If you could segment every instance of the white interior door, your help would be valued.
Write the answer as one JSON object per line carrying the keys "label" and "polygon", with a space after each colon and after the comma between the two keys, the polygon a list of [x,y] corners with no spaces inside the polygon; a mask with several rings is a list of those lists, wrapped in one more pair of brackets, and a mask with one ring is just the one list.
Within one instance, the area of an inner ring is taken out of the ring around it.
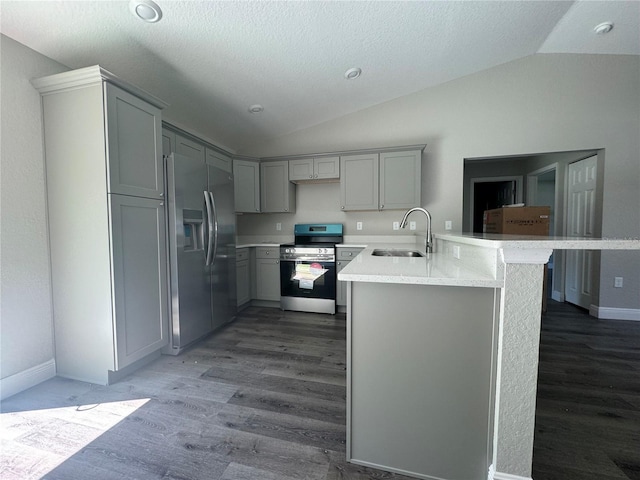
{"label": "white interior door", "polygon": [[[568,168],[567,236],[576,237],[593,237],[594,233],[597,163],[597,156],[593,156],[586,159],[570,164]],[[588,308],[592,302],[592,287],[591,276],[593,251],[569,250],[566,255],[565,300],[584,308]]]}

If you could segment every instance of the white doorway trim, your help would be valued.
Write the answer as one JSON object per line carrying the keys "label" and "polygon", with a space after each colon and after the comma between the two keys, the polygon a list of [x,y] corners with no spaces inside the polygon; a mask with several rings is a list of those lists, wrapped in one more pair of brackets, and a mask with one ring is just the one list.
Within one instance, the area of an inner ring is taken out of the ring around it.
{"label": "white doorway trim", "polygon": [[497,176],[493,177],[476,177],[470,179],[470,201],[469,220],[468,231],[473,231],[474,204],[475,186],[476,183],[499,182],[506,181],[516,181],[516,196],[515,203],[521,203],[523,200],[523,182],[524,184],[523,176]]}
{"label": "white doorway trim", "polygon": [[[531,206],[535,204],[536,200],[538,179],[541,176],[552,171],[556,171],[556,178],[557,180],[559,164],[556,162],[531,172],[527,174],[527,191],[526,202],[527,206]],[[563,190],[556,179],[555,186],[555,191],[554,212],[558,212],[561,207],[559,199]],[[555,236],[558,234],[557,225],[557,214],[554,219],[553,231]]]}
{"label": "white doorway trim", "polygon": [[[552,235],[558,236],[562,234],[563,225],[559,223],[559,218],[564,219],[564,215],[559,215],[563,204],[563,186],[559,180],[559,172],[560,164],[556,162],[535,170],[527,174],[526,206],[532,206],[536,205],[538,190],[538,181],[541,176],[551,172],[555,172],[554,195]],[[551,281],[549,287],[551,290],[551,298],[556,301],[564,302],[564,259],[562,251],[553,251],[549,264],[553,266]]]}

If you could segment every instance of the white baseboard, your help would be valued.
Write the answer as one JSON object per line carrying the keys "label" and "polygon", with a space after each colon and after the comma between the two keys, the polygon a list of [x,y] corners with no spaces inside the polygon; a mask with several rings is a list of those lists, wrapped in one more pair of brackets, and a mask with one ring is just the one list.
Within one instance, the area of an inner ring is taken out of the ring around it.
{"label": "white baseboard", "polygon": [[613,307],[601,307],[594,305],[590,305],[589,311],[590,315],[600,319],[627,320],[640,321],[640,309],[617,308]]}
{"label": "white baseboard", "polygon": [[0,400],[7,398],[56,376],[56,372],[55,359],[51,360],[0,380]]}
{"label": "white baseboard", "polygon": [[534,480],[530,477],[526,477],[499,472],[495,472],[490,480]]}
{"label": "white baseboard", "polygon": [[565,297],[563,292],[555,290],[552,292],[551,298],[556,301],[559,302],[563,302],[565,301]]}

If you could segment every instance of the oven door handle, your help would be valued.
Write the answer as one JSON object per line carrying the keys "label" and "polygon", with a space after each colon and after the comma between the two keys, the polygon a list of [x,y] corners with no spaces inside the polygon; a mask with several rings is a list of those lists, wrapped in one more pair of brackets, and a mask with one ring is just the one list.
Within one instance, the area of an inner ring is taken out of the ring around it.
{"label": "oven door handle", "polygon": [[293,258],[287,257],[280,257],[280,260],[284,262],[308,262],[332,264],[336,263],[335,259],[320,258],[306,257]]}

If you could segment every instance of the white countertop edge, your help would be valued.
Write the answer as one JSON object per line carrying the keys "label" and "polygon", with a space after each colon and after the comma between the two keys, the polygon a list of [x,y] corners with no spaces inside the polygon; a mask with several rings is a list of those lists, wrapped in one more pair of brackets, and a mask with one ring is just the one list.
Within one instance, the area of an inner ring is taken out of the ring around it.
{"label": "white countertop edge", "polygon": [[392,276],[365,274],[350,274],[338,273],[338,279],[342,281],[347,281],[369,283],[382,283],[401,284],[424,285],[446,286],[465,287],[488,288],[501,288],[505,285],[501,280],[491,279],[476,279],[468,278],[462,279],[458,278],[438,277],[396,276]]}
{"label": "white countertop edge", "polygon": [[438,234],[433,235],[438,239],[489,248],[532,249],[548,249],[569,250],[573,249],[588,250],[640,250],[640,239],[618,239],[575,237],[555,237],[485,234],[472,234],[468,233],[448,234]]}
{"label": "white countertop edge", "polygon": [[[437,252],[421,258],[381,257],[371,255],[374,249],[409,249],[423,251],[419,246],[401,243],[376,243],[367,245],[338,275],[338,280],[345,281],[377,283],[385,283],[474,287],[501,288],[504,284],[502,279],[493,278],[448,257]],[[389,273],[389,269],[397,271],[398,267],[406,272]]]}
{"label": "white countertop edge", "polygon": [[278,247],[282,244],[278,243],[250,243],[248,244],[236,244],[236,249],[254,247]]}

